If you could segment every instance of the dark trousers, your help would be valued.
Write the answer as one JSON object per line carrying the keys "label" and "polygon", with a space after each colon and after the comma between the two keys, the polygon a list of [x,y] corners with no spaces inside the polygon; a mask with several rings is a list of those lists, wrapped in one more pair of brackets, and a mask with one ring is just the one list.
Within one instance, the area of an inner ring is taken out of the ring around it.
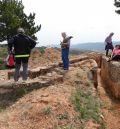
{"label": "dark trousers", "polygon": [[63,66],[65,70],[68,70],[69,68],[69,48],[62,48],[62,56]]}
{"label": "dark trousers", "polygon": [[120,55],[114,55],[111,60],[120,61]]}
{"label": "dark trousers", "polygon": [[[108,56],[109,50],[110,49],[106,49],[106,56]],[[114,50],[112,49],[111,49],[112,51]]]}
{"label": "dark trousers", "polygon": [[107,45],[105,47],[106,52],[106,56],[108,56],[109,49],[113,51],[114,47],[113,47],[112,43],[107,43]]}
{"label": "dark trousers", "polygon": [[28,63],[29,57],[18,57],[20,58],[15,58],[15,71],[14,80],[17,81],[18,81],[20,76],[20,71],[21,65],[22,63],[23,71],[22,76],[23,80],[27,80],[28,74]]}

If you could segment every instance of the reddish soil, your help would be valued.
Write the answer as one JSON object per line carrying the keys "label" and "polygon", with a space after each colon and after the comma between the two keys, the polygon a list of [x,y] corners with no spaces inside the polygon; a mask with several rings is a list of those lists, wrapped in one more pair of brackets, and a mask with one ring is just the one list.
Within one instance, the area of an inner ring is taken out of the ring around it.
{"label": "reddish soil", "polygon": [[[85,74],[82,74],[86,71],[89,70],[91,66],[89,62],[85,62],[81,67],[70,67],[69,71],[64,73],[64,82],[60,84],[61,83],[57,83],[48,87],[35,90],[32,91],[20,98],[12,104],[12,105],[1,111],[0,112],[0,129],[81,129],[81,123],[82,122],[77,119],[78,114],[74,109],[74,107],[70,100],[72,94],[75,90],[75,84],[74,86],[75,81],[78,81],[78,79],[84,80],[84,81],[88,79]],[[107,129],[120,129],[120,102],[112,99],[107,94],[102,87],[103,83],[102,85],[99,77],[99,86],[98,91],[102,104],[102,109],[101,109],[103,113],[102,117]],[[37,51],[33,51],[33,54],[31,55],[29,68],[35,68],[39,66],[46,66],[51,63],[55,63],[61,60],[60,51],[53,49],[48,48],[50,49],[46,49],[45,53],[42,55]],[[99,125],[95,123],[91,120],[89,120],[86,124],[85,129],[99,129]],[[1,82],[7,80],[7,70],[1,70],[0,73],[0,80]],[[0,96],[4,92],[3,89],[0,89]],[[81,74],[81,78],[79,78],[78,74]],[[92,91],[96,93],[95,89]]]}
{"label": "reddish soil", "polygon": [[[100,75],[98,79],[99,83],[99,90],[100,98],[102,102],[103,108],[102,107],[103,116],[105,117],[103,117],[106,124],[106,129],[120,129],[120,101],[118,100],[116,100],[109,95],[107,93],[103,87],[105,87],[100,78]],[[98,74],[99,76],[99,73]]]}

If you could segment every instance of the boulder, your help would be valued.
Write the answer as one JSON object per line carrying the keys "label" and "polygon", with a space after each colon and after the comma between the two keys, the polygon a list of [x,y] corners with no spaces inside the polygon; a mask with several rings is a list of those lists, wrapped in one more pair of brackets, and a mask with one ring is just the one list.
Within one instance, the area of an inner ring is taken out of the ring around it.
{"label": "boulder", "polygon": [[105,85],[103,85],[106,89],[108,91],[116,98],[120,99],[120,62],[116,61],[107,62],[108,58],[104,56],[102,57],[101,70],[101,76],[102,80]]}

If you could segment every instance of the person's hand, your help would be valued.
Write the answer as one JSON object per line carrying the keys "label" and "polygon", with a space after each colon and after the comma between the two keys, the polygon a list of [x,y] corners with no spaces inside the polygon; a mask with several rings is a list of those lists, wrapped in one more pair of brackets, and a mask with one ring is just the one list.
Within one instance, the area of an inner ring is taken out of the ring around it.
{"label": "person's hand", "polygon": [[10,50],[9,49],[8,54],[11,54],[13,52]]}
{"label": "person's hand", "polygon": [[70,39],[74,37],[72,36],[69,37]]}
{"label": "person's hand", "polygon": [[60,45],[62,45],[62,41],[60,41]]}

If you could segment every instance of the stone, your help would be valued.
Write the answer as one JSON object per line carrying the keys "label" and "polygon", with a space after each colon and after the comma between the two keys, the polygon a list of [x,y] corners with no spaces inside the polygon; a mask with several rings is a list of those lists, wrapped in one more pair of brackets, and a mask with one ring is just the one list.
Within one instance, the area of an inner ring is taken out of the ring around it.
{"label": "stone", "polygon": [[104,88],[108,89],[106,90],[108,91],[116,98],[120,99],[120,62],[115,61],[107,62],[107,58],[104,56],[102,57],[101,72],[101,76],[102,80],[105,85],[104,84]]}

